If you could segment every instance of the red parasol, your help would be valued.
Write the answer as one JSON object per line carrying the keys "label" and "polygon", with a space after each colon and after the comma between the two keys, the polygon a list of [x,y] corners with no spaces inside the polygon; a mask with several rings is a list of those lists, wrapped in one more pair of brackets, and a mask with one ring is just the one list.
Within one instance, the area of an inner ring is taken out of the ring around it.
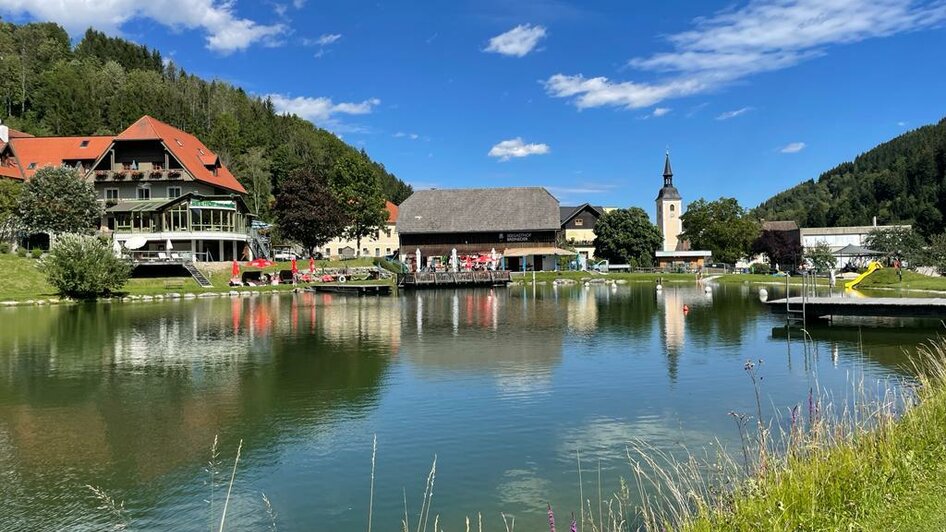
{"label": "red parasol", "polygon": [[247,263],[247,266],[258,268],[265,268],[270,267],[275,265],[275,262],[262,258],[257,258]]}
{"label": "red parasol", "polygon": [[231,273],[231,277],[235,277],[233,278],[239,277],[240,273],[239,263],[235,260],[233,260],[232,264]]}
{"label": "red parasol", "polygon": [[297,261],[295,257],[294,256],[291,260],[291,271],[294,275],[298,273]]}
{"label": "red parasol", "polygon": [[476,262],[481,263],[487,263],[492,262],[492,259],[487,255],[480,255],[476,260]]}
{"label": "red parasol", "polygon": [[314,273],[315,267],[315,262],[314,257],[311,257],[310,255],[309,264],[309,271],[310,273]]}

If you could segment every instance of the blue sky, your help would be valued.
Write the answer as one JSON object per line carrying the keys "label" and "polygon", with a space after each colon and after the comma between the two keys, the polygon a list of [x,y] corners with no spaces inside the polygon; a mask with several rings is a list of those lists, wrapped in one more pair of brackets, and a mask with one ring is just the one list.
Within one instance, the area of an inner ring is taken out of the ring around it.
{"label": "blue sky", "polygon": [[0,0],[0,14],[13,21],[55,20],[79,37],[88,25],[154,47],[189,72],[230,81],[257,95],[271,95],[280,109],[302,115],[359,146],[415,187],[543,185],[565,203],[591,202],[608,206],[642,206],[650,212],[660,184],[664,149],[670,146],[677,184],[686,201],[734,195],[747,208],[907,130],[941,119],[946,113],[946,3],[940,0],[805,0],[610,2],[550,0],[423,2],[329,2],[322,0],[97,0]]}

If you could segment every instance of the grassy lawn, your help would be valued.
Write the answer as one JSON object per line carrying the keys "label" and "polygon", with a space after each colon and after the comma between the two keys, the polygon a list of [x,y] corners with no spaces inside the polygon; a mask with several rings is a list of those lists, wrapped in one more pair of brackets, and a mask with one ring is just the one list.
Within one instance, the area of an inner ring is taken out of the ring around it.
{"label": "grassy lawn", "polygon": [[[58,297],[55,291],[45,280],[36,260],[31,258],[22,258],[14,254],[1,254],[0,259],[0,301],[23,301],[31,299],[46,299]],[[161,295],[171,293],[191,293],[236,291],[270,290],[288,291],[294,289],[294,285],[283,285],[256,287],[229,287],[230,269],[226,268],[209,270],[201,268],[203,272],[214,285],[210,288],[202,288],[190,277],[154,278],[131,278],[125,286],[123,293],[129,295]],[[342,261],[316,261],[316,269],[372,266],[372,258],[365,258]],[[280,262],[277,267],[269,267],[266,271],[291,270],[291,262]],[[393,280],[380,280],[378,281],[358,281],[367,284],[393,284]],[[301,270],[308,269],[308,261],[298,261],[297,265]],[[241,264],[241,271],[258,271],[258,268],[246,268]]]}
{"label": "grassy lawn", "polygon": [[[577,281],[595,278],[611,280],[626,280],[630,282],[655,282],[659,279],[665,282],[695,282],[696,278],[695,274],[657,273],[633,273],[615,272],[604,274],[590,272],[564,271],[556,272],[535,272],[535,281],[540,282],[549,282],[559,279],[569,279]],[[530,283],[533,277],[533,272],[513,272],[513,281],[521,280]]]}
{"label": "grassy lawn", "polygon": [[904,270],[902,283],[898,278],[895,269],[891,268],[885,268],[876,271],[867,277],[858,285],[857,289],[882,288],[895,288],[921,290],[942,290],[946,291],[946,278],[940,277],[933,277],[927,276],[911,271]]}
{"label": "grassy lawn", "polygon": [[41,272],[37,267],[38,261],[31,258],[22,258],[14,254],[1,254],[0,259],[0,300],[20,300],[56,297],[55,290],[47,284]]}
{"label": "grassy lawn", "polygon": [[918,390],[919,402],[898,419],[883,417],[879,427],[862,429],[850,438],[842,438],[833,445],[818,444],[807,447],[803,444],[798,458],[789,458],[737,489],[733,498],[723,505],[707,508],[684,529],[696,531],[735,530],[893,530],[914,531],[946,529],[946,418],[946,378],[944,345],[940,344],[925,355],[934,367]]}
{"label": "grassy lawn", "polygon": [[[718,277],[715,281],[724,284],[741,284],[745,283],[756,284],[771,284],[784,285],[786,281],[785,276],[780,276],[761,274],[729,274]],[[789,284],[800,284],[803,279],[799,276],[794,276],[789,278]],[[818,285],[828,285],[828,279],[824,278],[817,278],[816,281]]]}

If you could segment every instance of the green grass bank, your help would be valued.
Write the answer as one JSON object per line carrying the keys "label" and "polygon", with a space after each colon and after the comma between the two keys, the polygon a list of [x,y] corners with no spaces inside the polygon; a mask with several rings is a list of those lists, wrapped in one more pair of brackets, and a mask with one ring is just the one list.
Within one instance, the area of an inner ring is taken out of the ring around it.
{"label": "green grass bank", "polygon": [[[289,291],[296,287],[289,285],[253,287],[229,287],[230,267],[211,268],[201,267],[202,271],[214,286],[206,288],[200,287],[191,277],[155,278],[131,278],[123,289],[123,295],[138,296],[151,296],[175,293],[194,293],[240,291]],[[0,254],[0,301],[21,301],[59,298],[55,289],[48,284],[38,266],[39,260],[21,257],[15,254]],[[371,258],[340,261],[316,261],[316,270],[373,266]],[[291,268],[291,262],[279,262],[276,267],[266,268],[268,272]],[[392,284],[393,280],[363,281],[373,284]],[[308,261],[298,261],[297,266],[301,269],[308,269]],[[246,268],[241,265],[241,271],[258,271],[258,268]]]}
{"label": "green grass bank", "polygon": [[859,284],[857,288],[862,289],[868,289],[887,288],[909,290],[935,290],[946,291],[946,278],[926,276],[916,272],[905,270],[902,273],[902,282],[898,277],[895,269],[891,268],[884,268],[876,271],[867,277]]}
{"label": "green grass bank", "polygon": [[681,528],[688,531],[823,530],[863,530],[946,531],[946,375],[946,343],[939,341],[921,349],[921,375],[914,402],[901,417],[895,417],[881,404],[849,430],[841,430],[830,422],[816,423],[804,433],[792,436],[787,455],[772,461],[767,469],[753,475],[729,496],[701,507]]}

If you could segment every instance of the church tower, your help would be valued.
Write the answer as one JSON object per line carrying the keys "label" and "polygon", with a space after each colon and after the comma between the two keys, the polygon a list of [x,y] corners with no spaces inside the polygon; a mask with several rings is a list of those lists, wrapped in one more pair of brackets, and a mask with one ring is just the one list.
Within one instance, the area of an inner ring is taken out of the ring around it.
{"label": "church tower", "polygon": [[680,219],[682,208],[682,199],[678,191],[673,184],[673,174],[668,150],[665,157],[665,163],[663,175],[664,181],[656,199],[657,217],[657,225],[663,238],[662,251],[676,251],[678,246],[678,237],[682,232],[682,223]]}

